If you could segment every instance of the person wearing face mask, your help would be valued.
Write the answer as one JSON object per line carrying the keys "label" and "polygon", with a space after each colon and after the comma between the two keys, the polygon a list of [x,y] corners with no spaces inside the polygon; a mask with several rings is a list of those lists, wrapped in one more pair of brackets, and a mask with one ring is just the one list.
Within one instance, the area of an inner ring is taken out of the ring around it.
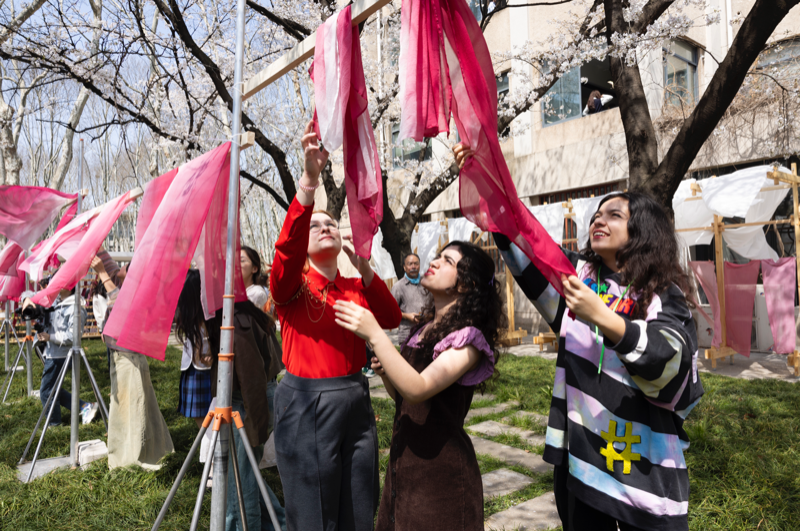
{"label": "person wearing face mask", "polygon": [[432,296],[399,354],[370,311],[352,302],[339,300],[335,307],[338,324],[368,341],[374,349],[373,368],[382,378],[386,389],[397,402],[389,461],[378,518],[377,530],[412,531],[423,529],[439,531],[483,531],[483,496],[481,475],[474,449],[463,427],[476,388],[492,376],[497,359],[496,346],[505,318],[499,284],[494,281],[495,263],[487,253],[474,244],[457,241],[449,243],[431,263],[419,284]]}
{"label": "person wearing face mask", "polygon": [[[682,423],[704,393],[697,369],[697,335],[690,307],[691,280],[679,263],[679,248],[673,226],[662,207],[647,194],[633,191],[605,196],[590,222],[589,238],[580,254],[565,250],[579,275],[562,278],[563,298],[531,262],[506,236],[495,234],[497,246],[520,287],[560,339],[543,460],[555,465],[554,488],[558,511],[565,531],[688,530],[689,479],[684,453],[690,443]],[[461,144],[454,150],[460,166],[472,152]]]}
{"label": "person wearing face mask", "polygon": [[302,141],[305,158],[304,173],[299,182],[299,189],[289,208],[277,242],[270,280],[270,290],[281,325],[283,356],[286,372],[275,393],[275,451],[284,491],[287,529],[301,531],[315,529],[372,530],[379,490],[377,434],[367,381],[360,372],[367,354],[364,340],[335,324],[333,305],[340,300],[355,301],[375,312],[377,321],[386,329],[397,328],[402,313],[385,284],[375,275],[368,262],[346,247],[345,251],[361,275],[360,279],[341,277],[337,267],[337,258],[342,249],[342,239],[336,220],[327,212],[314,210],[314,191],[320,186],[319,173],[327,162],[328,153],[321,149],[311,121],[306,127]]}
{"label": "person wearing face mask", "polygon": [[412,327],[418,324],[420,312],[425,304],[429,302],[430,296],[429,292],[421,285],[420,266],[419,256],[414,253],[410,253],[405,258],[403,264],[405,275],[392,287],[392,294],[395,298],[402,312],[402,320],[398,330],[398,341],[402,346],[406,340]]}

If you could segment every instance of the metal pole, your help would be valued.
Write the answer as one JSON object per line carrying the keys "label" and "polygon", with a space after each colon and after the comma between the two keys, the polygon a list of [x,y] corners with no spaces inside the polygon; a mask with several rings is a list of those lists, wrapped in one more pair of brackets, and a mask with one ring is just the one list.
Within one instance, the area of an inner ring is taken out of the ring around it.
{"label": "metal pole", "polygon": [[33,396],[33,387],[32,364],[32,340],[29,339],[32,335],[31,319],[25,319],[26,327],[26,336],[25,340],[26,360],[26,367],[27,393],[28,397]]}
{"label": "metal pole", "polygon": [[[79,440],[80,388],[80,364],[81,334],[81,295],[80,290],[81,282],[79,278],[74,293],[73,336],[72,377],[71,415],[70,444],[70,463],[73,468],[78,468],[78,453],[77,449]],[[80,214],[82,204],[81,191],[83,183],[83,139],[79,139],[79,166],[77,204],[76,216]]]}
{"label": "metal pole", "polygon": [[6,372],[8,372],[9,368],[8,362],[9,360],[8,354],[9,350],[9,328],[11,321],[11,301],[6,301],[5,317],[4,324],[5,333],[4,336],[4,345],[5,349],[4,354],[4,367]]}
{"label": "metal pole", "polygon": [[[220,354],[218,366],[217,401],[217,408],[231,408],[233,361],[231,356],[233,352],[234,272],[236,242],[238,236],[239,186],[241,117],[245,20],[245,0],[237,0],[237,9],[232,120],[232,135],[228,197],[228,207],[225,280],[224,286],[223,315],[220,340]],[[215,477],[212,491],[210,531],[224,531],[227,495],[228,467],[228,456],[231,430],[221,429],[219,433],[219,439],[214,452],[214,463]]]}

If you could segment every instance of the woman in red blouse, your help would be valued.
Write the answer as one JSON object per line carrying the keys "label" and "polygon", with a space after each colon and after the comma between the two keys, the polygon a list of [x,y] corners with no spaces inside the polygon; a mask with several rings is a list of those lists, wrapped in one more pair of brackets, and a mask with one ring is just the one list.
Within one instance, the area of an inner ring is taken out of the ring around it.
{"label": "woman in red blouse", "polygon": [[275,394],[275,444],[277,461],[285,496],[287,526],[289,530],[304,531],[319,529],[372,531],[379,491],[377,434],[367,381],[360,372],[367,359],[364,340],[337,325],[333,305],[339,300],[352,301],[371,310],[383,329],[397,328],[401,319],[400,309],[387,287],[374,273],[367,261],[344,248],[362,278],[344,278],[338,273],[337,258],[342,249],[342,238],[336,221],[326,212],[313,210],[314,192],[320,185],[319,174],[327,162],[328,153],[321,148],[309,122],[302,140],[305,157],[305,169],[296,195],[289,208],[275,251],[270,287],[281,329],[286,373]]}

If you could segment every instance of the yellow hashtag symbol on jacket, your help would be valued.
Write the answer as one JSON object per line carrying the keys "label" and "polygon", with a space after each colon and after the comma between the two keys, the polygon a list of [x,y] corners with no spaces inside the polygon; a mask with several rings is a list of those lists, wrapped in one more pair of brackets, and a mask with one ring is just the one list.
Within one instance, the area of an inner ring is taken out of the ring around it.
{"label": "yellow hashtag symbol on jacket", "polygon": [[[632,452],[632,445],[637,444],[641,442],[641,437],[637,435],[632,435],[632,423],[628,421],[625,425],[625,435],[621,437],[617,435],[617,422],[610,419],[608,432],[601,432],[601,437],[608,442],[606,447],[600,449],[600,453],[606,457],[607,467],[609,471],[614,472],[614,461],[623,461],[623,474],[630,474],[632,461],[640,461],[642,455]],[[613,446],[615,442],[625,443],[625,448],[619,453]]]}

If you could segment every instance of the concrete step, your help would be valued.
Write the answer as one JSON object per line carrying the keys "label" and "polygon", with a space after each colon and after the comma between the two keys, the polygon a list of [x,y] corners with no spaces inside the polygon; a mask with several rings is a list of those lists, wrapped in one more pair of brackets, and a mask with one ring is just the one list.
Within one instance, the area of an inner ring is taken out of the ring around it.
{"label": "concrete step", "polygon": [[554,494],[550,492],[535,498],[521,503],[507,510],[492,515],[485,523],[485,530],[490,531],[513,530],[526,531],[554,529],[562,525],[556,509]]}
{"label": "concrete step", "polygon": [[474,417],[503,412],[514,407],[518,407],[520,402],[514,401],[509,401],[494,406],[490,406],[482,408],[478,408],[470,410],[466,416],[466,420],[469,420]]}
{"label": "concrete step", "polygon": [[476,453],[487,455],[501,460],[511,465],[516,465],[523,466],[532,471],[539,473],[545,473],[552,470],[554,465],[544,462],[541,456],[537,454],[484,439],[480,437],[470,436],[474,448]]}
{"label": "concrete step", "polygon": [[369,386],[370,388],[383,387],[383,381],[381,377],[377,376],[368,379]]}
{"label": "concrete step", "polygon": [[532,478],[509,469],[502,468],[482,475],[483,493],[484,499],[505,495],[522,489],[533,482]]}
{"label": "concrete step", "polygon": [[370,394],[371,398],[377,398],[389,400],[393,400],[391,396],[388,393],[385,387],[376,387],[370,389]]}
{"label": "concrete step", "polygon": [[486,421],[467,427],[468,430],[487,436],[493,437],[505,434],[518,434],[522,440],[533,446],[543,445],[545,442],[545,437],[541,435],[537,435],[532,432],[504,424],[494,421]]}

